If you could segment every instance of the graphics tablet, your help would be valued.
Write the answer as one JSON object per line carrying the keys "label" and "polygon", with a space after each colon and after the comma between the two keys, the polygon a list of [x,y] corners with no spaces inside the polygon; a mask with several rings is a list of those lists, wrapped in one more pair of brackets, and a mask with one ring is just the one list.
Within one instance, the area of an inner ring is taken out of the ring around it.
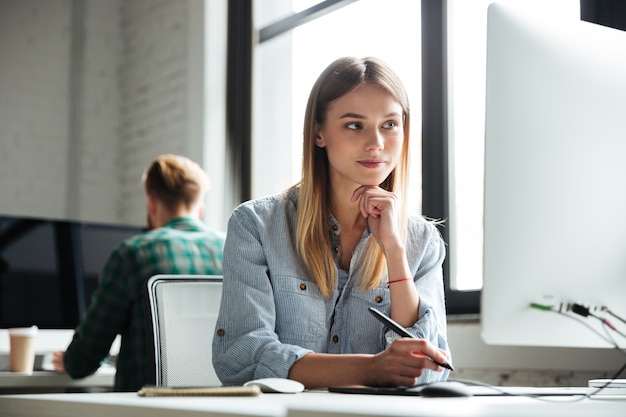
{"label": "graphics tablet", "polygon": [[328,387],[328,391],[330,392],[352,394],[363,394],[388,395],[419,396],[423,385],[422,386],[408,387],[383,387],[361,386]]}

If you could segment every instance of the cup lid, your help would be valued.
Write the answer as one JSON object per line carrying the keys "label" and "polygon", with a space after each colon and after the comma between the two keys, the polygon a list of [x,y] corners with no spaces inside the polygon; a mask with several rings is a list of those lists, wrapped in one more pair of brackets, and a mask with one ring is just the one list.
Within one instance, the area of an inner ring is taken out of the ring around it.
{"label": "cup lid", "polygon": [[30,327],[9,328],[8,330],[10,335],[27,336],[36,336],[38,332],[38,327],[34,325]]}

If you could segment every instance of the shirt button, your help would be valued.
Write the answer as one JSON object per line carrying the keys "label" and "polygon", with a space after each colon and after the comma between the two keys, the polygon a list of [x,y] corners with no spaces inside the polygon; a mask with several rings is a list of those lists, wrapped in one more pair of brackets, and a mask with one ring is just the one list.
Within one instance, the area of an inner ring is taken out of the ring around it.
{"label": "shirt button", "polygon": [[338,230],[338,226],[333,224],[331,227],[332,231],[336,231]]}
{"label": "shirt button", "polygon": [[335,334],[332,338],[333,343],[337,343],[339,341],[339,337],[336,335]]}
{"label": "shirt button", "polygon": [[380,296],[376,296],[375,298],[375,302],[379,304],[383,301],[383,297],[379,295]]}
{"label": "shirt button", "polygon": [[334,250],[337,254],[340,250],[340,247],[339,246],[335,246],[334,249]]}
{"label": "shirt button", "polygon": [[301,291],[302,290],[303,291],[307,289],[307,287],[305,283],[300,283],[299,287]]}
{"label": "shirt button", "polygon": [[221,337],[225,335],[225,330],[223,329],[218,329],[217,331],[217,335]]}

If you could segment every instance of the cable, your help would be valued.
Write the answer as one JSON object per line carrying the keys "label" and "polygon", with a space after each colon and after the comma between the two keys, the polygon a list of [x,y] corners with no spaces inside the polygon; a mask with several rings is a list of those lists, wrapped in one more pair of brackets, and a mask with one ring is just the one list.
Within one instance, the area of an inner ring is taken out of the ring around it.
{"label": "cable", "polygon": [[587,394],[587,397],[590,398],[605,389],[623,373],[626,368],[626,364],[625,362],[622,366],[612,377],[608,378],[607,382],[592,392]]}
{"label": "cable", "polygon": [[610,331],[608,330],[612,330],[616,333],[625,338],[626,338],[626,334],[625,334],[620,331],[611,323],[607,320],[605,319],[601,319],[602,323],[604,326],[605,331],[608,337],[610,337],[612,341],[613,339],[613,344],[619,347],[619,345],[611,335]]}
{"label": "cable", "polygon": [[[626,356],[626,350],[622,349],[615,341],[607,331],[606,337],[602,334],[595,328],[588,323],[584,321],[580,318],[560,311],[555,311],[560,314],[571,319],[575,320],[584,325],[590,330],[594,332],[597,336],[601,338],[608,343],[615,349],[622,353],[622,354]],[[606,331],[606,327],[602,328]]]}
{"label": "cable", "polygon": [[[449,379],[449,381],[456,381],[470,385],[485,387],[503,396],[515,396],[526,397],[546,402],[577,402],[585,399],[596,400],[602,397],[596,397],[598,393],[605,389],[623,373],[626,368],[626,363],[613,375],[609,378],[607,382],[593,391],[587,390],[585,394],[569,394],[566,400],[561,394],[558,399],[554,398],[558,394],[553,393],[541,394],[523,394],[511,392],[504,387],[500,387],[474,380],[462,379]],[[609,324],[608,320],[601,320],[603,328],[606,332],[606,336],[580,318],[568,313],[572,312],[585,317],[592,315],[586,307],[576,304],[570,304],[564,307],[562,302],[558,306],[542,304],[534,302],[529,307],[542,311],[553,312],[577,321],[586,326],[597,335],[623,354],[626,355],[626,350],[621,349],[612,336],[608,329],[614,330]]]}
{"label": "cable", "polygon": [[612,338],[606,336],[601,333],[595,328],[588,323],[584,321],[580,318],[564,312],[558,311],[554,311],[563,316],[577,321],[585,326],[599,337],[608,343],[613,347],[621,351],[626,355],[626,353],[615,344]]}
{"label": "cable", "polygon": [[533,302],[531,304],[530,302],[530,307],[533,308],[543,311],[556,311],[553,306],[541,304]]}
{"label": "cable", "polygon": [[626,324],[626,319],[623,318],[619,316],[610,310],[608,307],[604,306],[600,308],[601,311],[605,311],[612,316],[616,318]]}
{"label": "cable", "polygon": [[[606,333],[606,337],[600,333],[590,325],[578,317],[570,315],[563,311],[563,303],[560,303],[558,309],[551,305],[546,305],[532,302],[529,307],[540,310],[555,312],[565,316],[576,320],[587,327],[623,354],[626,355],[626,349],[622,349],[612,336],[609,329],[614,331],[623,337],[626,337],[626,335],[618,330],[615,325],[605,318],[600,317],[592,313],[588,307],[575,303],[567,304],[565,310],[576,314],[583,317],[592,317],[599,320],[602,324],[602,328]],[[600,387],[582,397],[576,398],[575,401],[585,398],[593,399],[593,397],[605,389],[621,375],[626,368],[626,362],[621,368]],[[614,314],[606,307],[603,307],[599,310],[605,311],[622,321],[624,321],[622,318]]]}
{"label": "cable", "polygon": [[[454,381],[469,385],[477,386],[487,388],[490,390],[494,391],[494,395],[518,397],[527,397],[529,398],[547,402],[577,402],[588,398],[588,394],[576,393],[568,393],[564,391],[561,395],[554,392],[548,392],[551,388],[546,388],[546,393],[539,394],[510,392],[512,391],[506,387],[500,387],[474,380],[453,378],[455,379],[448,379],[448,381]],[[493,394],[474,394],[478,396],[488,396]],[[553,397],[559,397],[557,399]]]}
{"label": "cable", "polygon": [[584,325],[598,336],[611,345],[621,351],[615,342],[612,338],[607,338],[595,328],[581,319],[577,317],[567,313],[567,311],[571,311],[571,305],[567,305],[564,309],[563,303],[560,303],[558,308],[552,305],[540,304],[541,303],[532,302],[529,307],[539,310],[544,311],[548,311],[556,313],[569,318],[575,320]]}
{"label": "cable", "polygon": [[[609,328],[617,333],[622,337],[626,338],[626,334],[625,334],[618,330],[616,326],[612,322],[605,318],[596,315],[587,307],[577,303],[573,303],[568,306],[570,311],[583,317],[590,317],[594,318],[598,320],[605,326]],[[607,309],[603,311],[609,311],[607,307]]]}

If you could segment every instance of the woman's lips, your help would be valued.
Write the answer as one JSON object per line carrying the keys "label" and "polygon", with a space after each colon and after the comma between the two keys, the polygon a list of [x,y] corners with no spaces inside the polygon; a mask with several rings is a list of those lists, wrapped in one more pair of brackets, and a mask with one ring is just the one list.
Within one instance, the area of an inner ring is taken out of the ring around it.
{"label": "woman's lips", "polygon": [[373,169],[381,167],[385,164],[385,162],[380,160],[361,160],[357,162],[367,168]]}

